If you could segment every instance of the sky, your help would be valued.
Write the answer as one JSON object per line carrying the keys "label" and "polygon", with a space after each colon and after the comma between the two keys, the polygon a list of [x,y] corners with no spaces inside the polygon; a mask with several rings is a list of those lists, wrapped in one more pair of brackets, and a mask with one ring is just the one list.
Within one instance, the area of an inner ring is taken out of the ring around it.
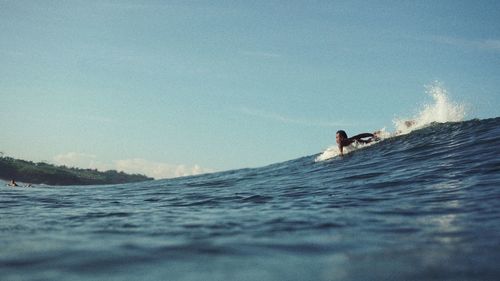
{"label": "sky", "polygon": [[335,132],[342,128],[350,134],[373,131],[385,127],[391,131],[393,119],[413,115],[430,98],[425,92],[425,86],[439,81],[454,101],[468,105],[467,119],[500,117],[500,1],[494,1],[146,1],[108,0],[42,1],[0,0],[0,151],[11,157],[84,168],[113,169],[163,178],[267,165],[318,153],[335,143]]}

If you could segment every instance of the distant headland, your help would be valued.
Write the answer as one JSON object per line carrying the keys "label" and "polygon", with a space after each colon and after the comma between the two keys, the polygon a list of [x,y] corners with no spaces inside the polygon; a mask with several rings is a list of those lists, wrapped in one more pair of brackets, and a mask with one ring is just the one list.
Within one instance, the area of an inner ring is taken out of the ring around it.
{"label": "distant headland", "polygon": [[153,180],[153,178],[138,174],[128,174],[114,170],[110,170],[102,172],[95,169],[88,169],[72,168],[64,166],[57,166],[42,162],[36,163],[4,156],[0,156],[0,178],[9,181],[15,179],[16,181],[34,184],[61,185],[87,185],[110,184],[118,184]]}

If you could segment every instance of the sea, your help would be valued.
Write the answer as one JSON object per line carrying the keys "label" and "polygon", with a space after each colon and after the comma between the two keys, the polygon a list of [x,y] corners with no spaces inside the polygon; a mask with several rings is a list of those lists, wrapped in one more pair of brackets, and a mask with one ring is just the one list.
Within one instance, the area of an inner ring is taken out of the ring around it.
{"label": "sea", "polygon": [[0,187],[0,280],[354,280],[500,280],[500,118],[462,120],[462,107],[445,99],[440,103],[439,92],[430,106],[423,107],[410,124],[396,120],[396,132],[385,132],[381,140],[368,146],[352,149],[342,157],[331,146],[314,154],[262,167],[234,170],[195,176],[118,185],[88,186],[66,186]]}

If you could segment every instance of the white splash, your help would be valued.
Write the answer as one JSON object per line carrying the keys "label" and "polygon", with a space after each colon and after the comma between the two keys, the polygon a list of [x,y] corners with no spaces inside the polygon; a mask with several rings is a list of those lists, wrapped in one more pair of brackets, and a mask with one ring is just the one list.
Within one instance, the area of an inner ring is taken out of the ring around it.
{"label": "white splash", "polygon": [[423,128],[435,122],[441,123],[462,121],[465,116],[465,106],[462,104],[458,104],[450,101],[448,91],[437,81],[432,84],[426,86],[426,93],[433,98],[433,103],[429,104],[425,104],[421,110],[416,115],[411,118],[397,118],[393,120],[396,130],[393,135],[400,135],[409,133],[414,130]]}
{"label": "white splash", "polygon": [[[466,114],[464,105],[455,103],[450,100],[447,90],[436,80],[433,84],[425,86],[427,94],[433,98],[433,102],[429,104],[424,104],[424,105],[415,116],[408,118],[397,118],[393,120],[396,131],[392,133],[388,132],[384,128],[373,133],[381,140],[396,136],[407,134],[415,130],[423,128],[433,123],[458,122],[464,120]],[[336,145],[335,145],[328,148],[315,159],[315,162],[327,160],[340,155],[340,151]],[[347,154],[358,149],[366,147],[377,142],[373,142],[368,144],[353,143],[353,144],[344,148],[344,154]]]}
{"label": "white splash", "polygon": [[[339,155],[340,153],[338,146],[331,146],[328,148],[323,152],[315,158],[315,162],[318,162],[327,160]],[[350,152],[347,146],[344,149],[345,152],[343,153],[346,154]]]}

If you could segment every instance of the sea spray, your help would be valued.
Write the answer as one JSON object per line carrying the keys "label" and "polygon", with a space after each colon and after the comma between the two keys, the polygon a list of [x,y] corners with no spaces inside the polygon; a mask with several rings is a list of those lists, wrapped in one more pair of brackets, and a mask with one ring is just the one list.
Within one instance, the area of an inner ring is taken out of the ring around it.
{"label": "sea spray", "polygon": [[394,135],[398,135],[410,133],[411,131],[425,127],[435,122],[440,123],[464,121],[465,115],[465,106],[462,104],[455,103],[450,100],[448,92],[442,85],[442,84],[436,81],[433,84],[425,86],[426,90],[426,93],[432,97],[433,102],[429,104],[424,104],[423,108],[414,116],[410,118],[397,118],[393,120],[394,125],[396,129]]}

